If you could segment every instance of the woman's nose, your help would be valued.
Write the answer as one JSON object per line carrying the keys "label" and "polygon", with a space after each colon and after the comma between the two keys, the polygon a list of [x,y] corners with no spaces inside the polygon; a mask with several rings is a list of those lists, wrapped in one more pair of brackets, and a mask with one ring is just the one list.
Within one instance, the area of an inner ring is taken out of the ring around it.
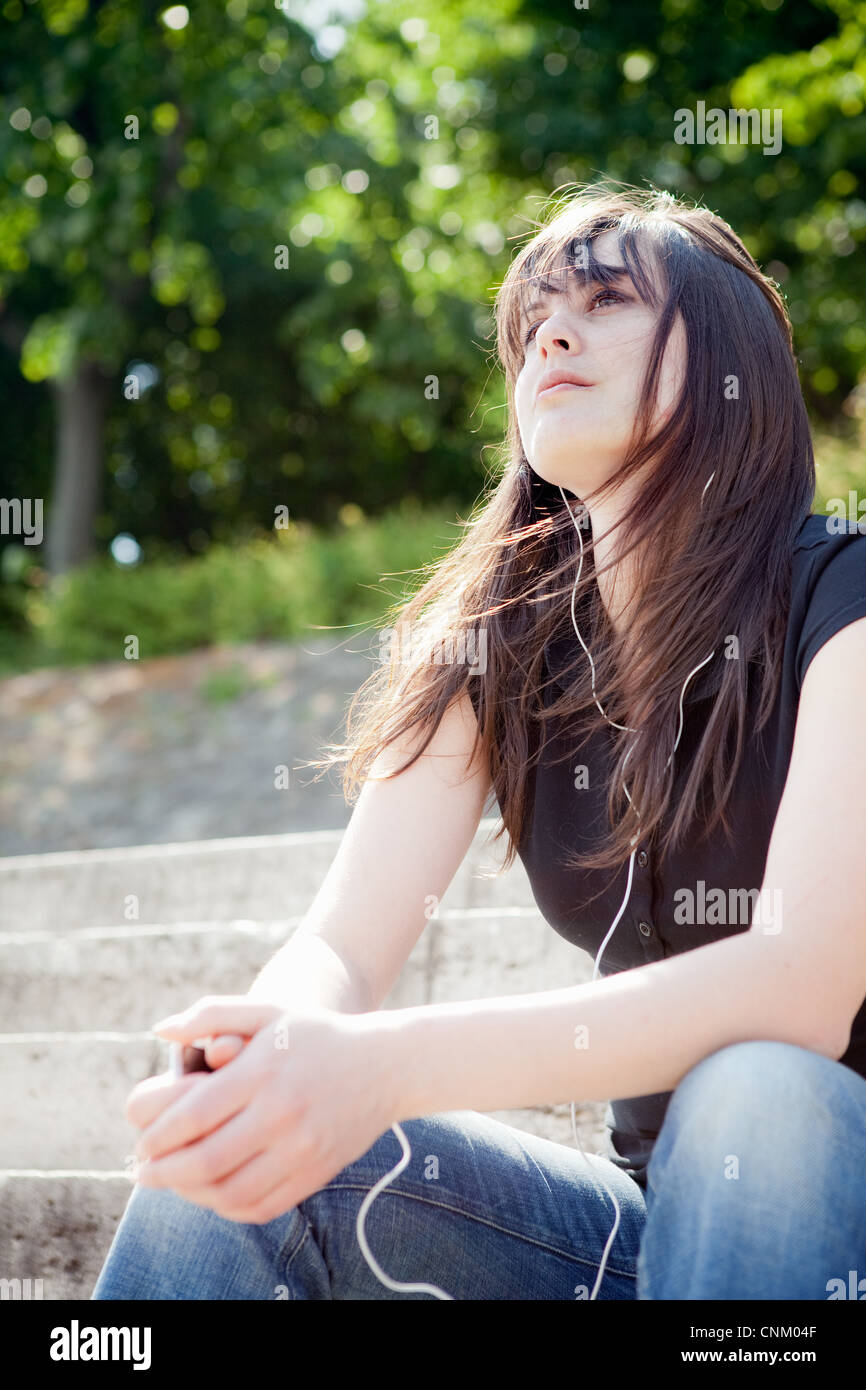
{"label": "woman's nose", "polygon": [[546,320],[539,328],[536,333],[536,340],[540,353],[543,357],[553,351],[559,350],[567,352],[573,352],[578,344],[578,336],[572,325],[566,322],[561,314],[557,314]]}

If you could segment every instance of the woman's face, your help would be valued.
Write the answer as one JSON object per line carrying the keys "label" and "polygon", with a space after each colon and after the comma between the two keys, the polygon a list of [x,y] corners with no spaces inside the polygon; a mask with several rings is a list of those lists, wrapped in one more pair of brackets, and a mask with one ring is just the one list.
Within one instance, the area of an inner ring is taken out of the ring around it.
{"label": "woman's face", "polygon": [[[539,477],[583,497],[601,486],[618,469],[631,442],[642,382],[656,324],[656,311],[644,304],[627,275],[608,288],[563,271],[549,277],[560,293],[533,292],[522,325],[526,357],[515,386],[516,415],[526,458]],[[674,406],[685,370],[685,330],[678,313],[668,340],[662,363],[653,433],[665,422]],[[594,242],[595,258],[606,267],[622,266],[616,231],[607,231]],[[579,378],[585,385],[565,384],[546,389],[550,377],[559,371]],[[662,293],[651,259],[646,272],[654,277],[656,292]]]}

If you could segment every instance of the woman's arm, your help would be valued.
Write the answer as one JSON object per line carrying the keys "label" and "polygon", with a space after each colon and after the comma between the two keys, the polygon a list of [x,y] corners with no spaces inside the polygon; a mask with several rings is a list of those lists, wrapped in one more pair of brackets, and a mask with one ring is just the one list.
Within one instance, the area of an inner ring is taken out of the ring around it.
{"label": "woman's arm", "polygon": [[378,781],[386,771],[400,767],[419,740],[416,732],[381,753],[371,769],[327,875],[300,926],[257,977],[249,992],[252,999],[305,1006],[315,1002],[342,1012],[358,1013],[377,1009],[392,988],[430,916],[430,904],[443,896],[476,833],[490,785],[489,773],[478,756],[466,770],[478,722],[470,699],[466,694],[448,708],[427,748],[412,766],[392,779]]}
{"label": "woman's arm", "polygon": [[838,1059],[848,1047],[851,1023],[866,994],[866,925],[858,871],[866,838],[866,619],[856,620],[836,634],[816,653],[804,677],[789,773],[774,826],[764,875],[764,893],[779,890],[782,909],[780,930],[754,925],[740,934],[603,980],[553,992],[400,1010],[379,1017],[380,1043],[398,1072],[397,1119],[456,1108],[505,1109],[581,1098],[607,1100],[673,1090],[691,1066],[722,1046],[749,1039],[783,1040]]}
{"label": "woman's arm", "polygon": [[276,1003],[284,1007],[320,1005],[339,1012],[362,1013],[368,1010],[367,990],[362,977],[339,954],[325,937],[305,930],[303,922],[260,972],[248,992],[250,1000]]}
{"label": "woman's arm", "polygon": [[788,970],[775,955],[775,945],[752,931],[598,981],[556,991],[397,1010],[378,1016],[380,1043],[402,1079],[394,1117],[401,1119],[455,1109],[495,1110],[561,1103],[572,1099],[609,1100],[674,1090],[690,1067],[723,1045],[753,1039],[785,1040],[837,1059],[844,1049],[808,1025],[816,1010],[812,1005],[802,1019],[782,1002]]}

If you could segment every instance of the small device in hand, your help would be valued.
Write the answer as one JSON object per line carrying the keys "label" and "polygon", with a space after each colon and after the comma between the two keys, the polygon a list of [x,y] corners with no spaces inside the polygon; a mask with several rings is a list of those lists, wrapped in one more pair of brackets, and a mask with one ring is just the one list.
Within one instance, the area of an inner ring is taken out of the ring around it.
{"label": "small device in hand", "polygon": [[207,1063],[204,1050],[195,1046],[172,1043],[170,1047],[170,1061],[169,1066],[172,1077],[177,1079],[186,1074],[199,1071],[210,1072],[214,1071]]}

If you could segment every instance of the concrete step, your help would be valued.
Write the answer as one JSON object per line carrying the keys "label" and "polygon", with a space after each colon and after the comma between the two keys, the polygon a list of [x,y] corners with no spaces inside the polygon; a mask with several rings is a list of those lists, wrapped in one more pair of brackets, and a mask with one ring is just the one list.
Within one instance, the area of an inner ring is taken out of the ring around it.
{"label": "concrete step", "polygon": [[80,928],[69,931],[0,933],[0,1012],[5,1030],[17,1032],[37,1031],[47,1026],[60,1031],[99,1029],[145,1031],[155,1019],[187,1006],[204,993],[244,993],[260,969],[295,929],[297,922],[255,923],[251,922],[199,923],[170,925],[126,924],[111,928]]}
{"label": "concrete step", "polygon": [[[268,922],[304,913],[318,892],[344,831],[325,831],[282,835],[25,856],[0,860],[0,931],[109,926],[127,920],[167,924],[186,921],[244,919]],[[519,860],[509,874],[495,877],[503,857],[502,840],[493,848],[487,841],[498,821],[485,818],[441,905],[451,907],[533,906],[529,884]]]}
{"label": "concrete step", "polygon": [[0,1172],[0,1270],[5,1278],[42,1279],[42,1297],[46,1300],[88,1300],[133,1187],[125,1172],[37,1172]]}
{"label": "concrete step", "polygon": [[2,1099],[2,1122],[0,1126],[0,1169],[124,1169],[126,1156],[132,1153],[136,1133],[128,1124],[122,1111],[129,1092],[140,1080],[166,1069],[167,1051],[165,1044],[146,1033],[45,1033],[24,1035],[0,1034],[0,1095]]}
{"label": "concrete step", "polygon": [[[119,925],[111,928],[81,928],[52,932],[33,930],[0,934],[0,1015],[5,1031],[147,1030],[153,1021],[210,993],[244,993],[260,969],[296,929],[297,921]],[[459,997],[480,997],[500,990],[521,992],[558,987],[565,979],[587,979],[588,961],[548,928],[535,909],[440,910],[440,915],[426,925],[385,1005],[396,1008]]]}

